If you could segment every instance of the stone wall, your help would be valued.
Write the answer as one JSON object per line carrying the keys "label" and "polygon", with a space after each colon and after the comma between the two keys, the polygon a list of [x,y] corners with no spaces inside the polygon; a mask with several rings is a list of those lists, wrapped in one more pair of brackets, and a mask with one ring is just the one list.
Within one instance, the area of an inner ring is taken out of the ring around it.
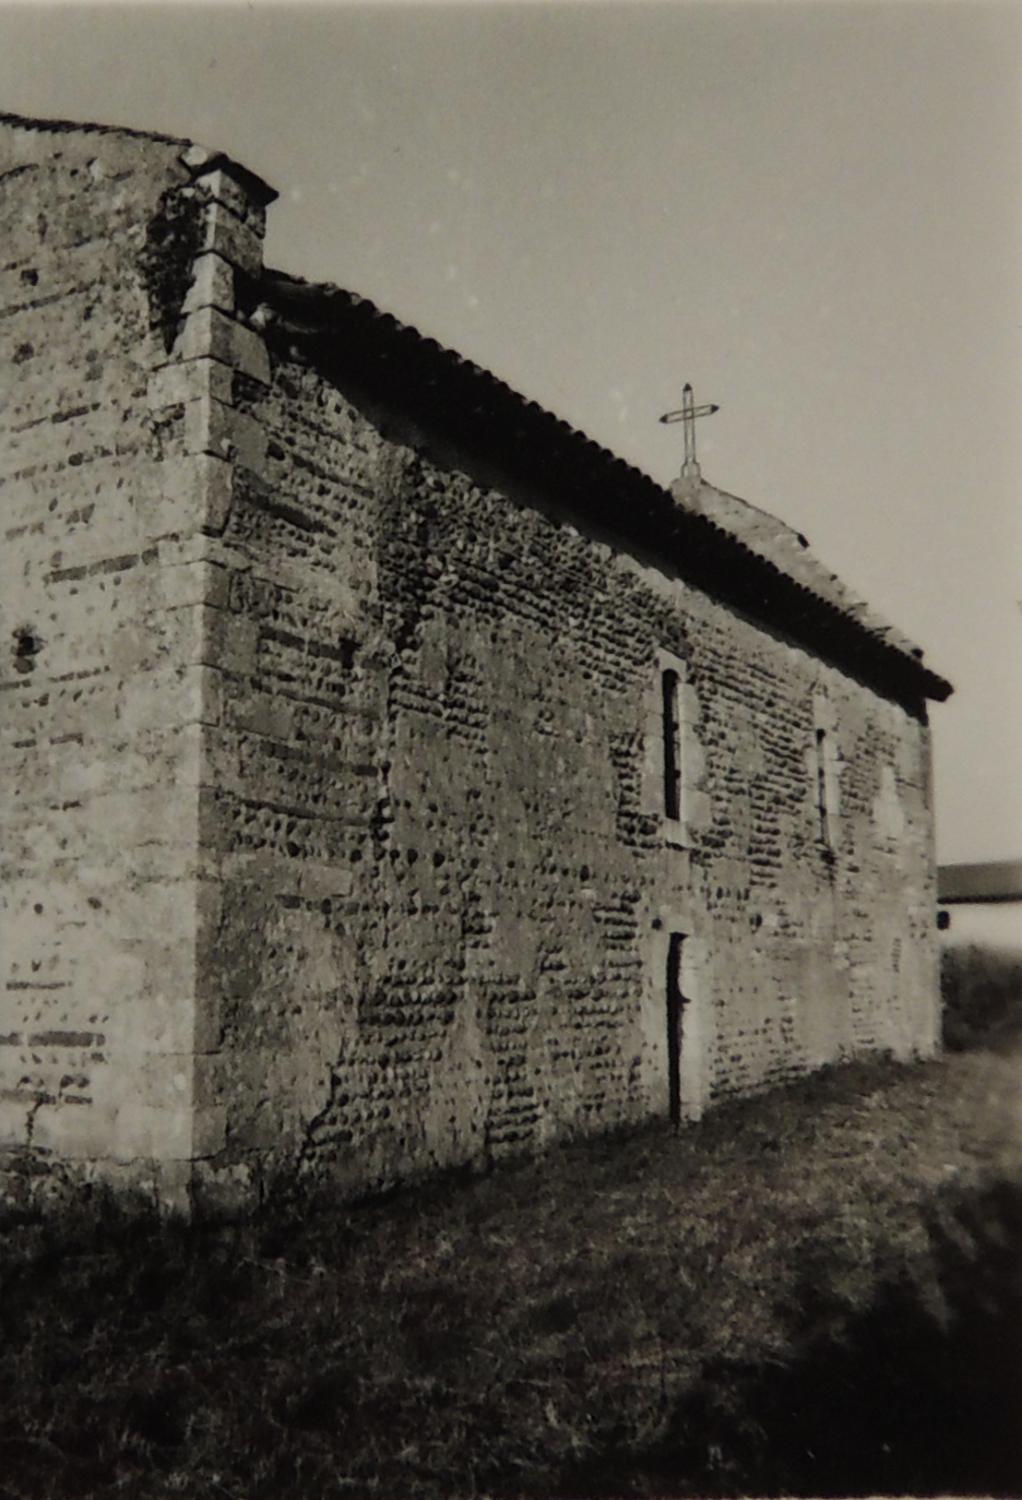
{"label": "stone wall", "polygon": [[213,696],[209,663],[222,647],[210,622],[214,586],[206,556],[234,471],[220,444],[229,430],[213,399],[241,358],[210,304],[231,273],[225,255],[258,257],[258,227],[242,223],[241,191],[183,143],[110,131],[29,124],[0,120],[0,211],[3,249],[0,273],[0,505],[4,542],[0,560],[0,782],[3,842],[0,848],[0,1141],[8,1163],[27,1146],[36,1162],[70,1160],[115,1179],[150,1185],[169,1202],[184,1202],[193,1154],[219,1145],[216,1111],[204,1111],[193,1095],[193,1055],[208,1043],[194,1005],[199,899],[198,793],[203,723]]}
{"label": "stone wall", "polygon": [[[226,1110],[226,1151],[201,1171],[244,1184],[257,1161],[299,1155],[305,1169],[352,1187],[380,1185],[433,1165],[492,1161],[561,1136],[669,1114],[667,972],[672,933],[682,941],[681,1114],[695,1119],[708,1103],[871,1048],[932,1051],[937,1029],[927,729],[900,709],[652,567],[481,480],[469,454],[430,458],[428,436],[403,433],[400,412],[371,414],[300,362],[283,360],[244,408],[267,437],[267,467],[238,490],[223,540],[247,569],[232,586],[231,606],[255,633],[254,653],[225,689],[224,723],[212,733],[219,772],[208,837],[223,861],[221,945],[209,976],[225,1019],[221,1053],[209,1059],[209,1097]],[[664,816],[662,671],[679,672],[682,816]]]}

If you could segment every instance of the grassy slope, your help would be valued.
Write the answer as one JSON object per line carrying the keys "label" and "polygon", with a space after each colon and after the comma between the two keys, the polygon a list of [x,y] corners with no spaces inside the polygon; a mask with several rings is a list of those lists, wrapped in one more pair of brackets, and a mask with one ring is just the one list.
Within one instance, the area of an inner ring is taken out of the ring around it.
{"label": "grassy slope", "polygon": [[[446,1182],[360,1208],[218,1231],[134,1222],[111,1211],[56,1228],[10,1224],[0,1239],[0,1496],[31,1500],[95,1494],[265,1497],[626,1494],[801,1493],[951,1489],[960,1448],[993,1452],[992,1471],[963,1471],[961,1484],[996,1493],[1014,1460],[991,1389],[1019,1371],[1008,1339],[981,1380],[951,1374],[963,1362],[983,1368],[983,1339],[1022,1308],[1022,1286],[1004,1253],[1022,1244],[1022,1132],[1016,1095],[1020,1053],[967,1052],[924,1066],[854,1065],[770,1096],[723,1109],[677,1139],[662,1129],[556,1150],[544,1160],[469,1183]],[[942,1472],[932,1481],[917,1451],[921,1419],[934,1433]],[[945,1447],[956,1421],[963,1441]]]}

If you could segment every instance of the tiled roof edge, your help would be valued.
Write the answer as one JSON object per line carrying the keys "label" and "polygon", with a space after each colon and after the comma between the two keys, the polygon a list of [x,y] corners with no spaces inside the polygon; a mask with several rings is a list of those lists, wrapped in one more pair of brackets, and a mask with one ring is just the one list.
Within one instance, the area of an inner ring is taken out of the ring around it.
{"label": "tiled roof edge", "polygon": [[177,137],[161,133],[120,126],[60,119],[47,119],[21,116],[16,114],[0,112],[0,125],[44,133],[65,134],[117,134],[137,139],[149,140],[172,145],[188,146],[192,143],[187,138]]}
{"label": "tiled roof edge", "polygon": [[[643,472],[479,366],[380,309],[367,299],[329,285],[315,285],[269,270],[247,293],[248,300],[265,308],[268,339],[294,347],[326,373],[371,376],[373,363],[392,394],[416,413],[436,421],[442,429],[536,483],[551,475],[559,491],[574,490],[575,506],[626,538],[656,549],[689,582],[756,619],[795,638],[802,645],[914,710],[925,697],[943,702],[953,691],[950,683],[764,558],[708,517],[679,510],[669,492]],[[582,477],[613,485],[622,503],[611,516],[598,491],[583,493]],[[540,450],[544,475],[529,473]],[[443,403],[437,402],[437,384],[447,386]],[[478,419],[491,418],[487,437]]]}

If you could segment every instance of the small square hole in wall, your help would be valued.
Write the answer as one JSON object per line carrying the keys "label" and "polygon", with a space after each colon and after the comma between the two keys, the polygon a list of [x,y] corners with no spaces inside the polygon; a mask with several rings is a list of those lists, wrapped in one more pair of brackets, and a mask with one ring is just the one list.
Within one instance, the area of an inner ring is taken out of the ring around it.
{"label": "small square hole in wall", "polygon": [[36,658],[42,650],[44,642],[36,630],[28,625],[14,630],[14,666],[16,671],[23,674],[30,672],[35,668]]}

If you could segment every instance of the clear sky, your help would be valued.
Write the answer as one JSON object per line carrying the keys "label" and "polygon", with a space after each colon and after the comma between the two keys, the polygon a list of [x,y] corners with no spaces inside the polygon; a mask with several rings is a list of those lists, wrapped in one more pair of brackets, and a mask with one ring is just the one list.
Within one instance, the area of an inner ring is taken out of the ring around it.
{"label": "clear sky", "polygon": [[227,150],[278,188],[266,247],[269,263],[357,291],[477,361],[666,484],[680,467],[680,429],[657,424],[688,381],[723,409],[698,432],[704,476],[805,531],[818,555],[926,650],[928,663],[956,684],[955,698],[934,710],[939,852],[944,861],[1022,857],[1022,29],[1022,5],[981,0],[853,0],[570,3],[473,0],[460,4],[0,6],[0,109],[152,128]]}

